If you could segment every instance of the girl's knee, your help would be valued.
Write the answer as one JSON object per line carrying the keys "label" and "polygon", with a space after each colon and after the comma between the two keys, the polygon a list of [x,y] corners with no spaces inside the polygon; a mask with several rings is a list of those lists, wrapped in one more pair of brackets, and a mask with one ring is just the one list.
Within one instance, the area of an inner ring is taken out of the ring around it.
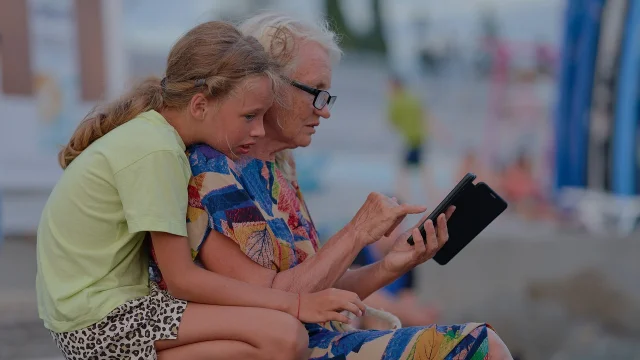
{"label": "girl's knee", "polygon": [[491,329],[487,326],[488,349],[489,351],[489,359],[494,360],[513,360],[513,359],[506,345],[498,335]]}
{"label": "girl's knee", "polygon": [[270,340],[265,342],[267,358],[272,359],[278,359],[291,360],[306,359],[308,350],[308,334],[305,328],[299,320],[287,314],[282,313],[275,322],[268,330]]}

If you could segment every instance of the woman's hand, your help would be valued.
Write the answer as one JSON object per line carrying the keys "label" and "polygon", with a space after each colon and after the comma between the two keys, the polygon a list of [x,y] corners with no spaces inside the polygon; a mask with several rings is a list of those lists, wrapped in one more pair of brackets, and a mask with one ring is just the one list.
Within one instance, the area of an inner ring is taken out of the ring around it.
{"label": "woman's hand", "polygon": [[350,321],[348,317],[340,313],[345,310],[352,313],[357,316],[363,316],[366,307],[355,293],[344,290],[331,288],[315,293],[308,293],[300,294],[300,304],[298,309],[297,306],[295,316],[299,313],[299,320],[308,323],[317,323],[329,321],[338,321],[344,323],[349,323]]}
{"label": "woman's hand", "polygon": [[396,200],[374,192],[369,194],[365,202],[351,221],[350,223],[354,228],[361,246],[363,247],[377,241],[383,236],[388,236],[404,219],[409,214],[418,214],[424,212],[426,207],[406,204],[399,205]]}
{"label": "woman's hand", "polygon": [[[402,274],[432,258],[437,252],[448,240],[448,235],[447,220],[453,213],[456,207],[452,206],[445,213],[440,215],[437,219],[437,232],[432,221],[427,219],[424,227],[426,232],[426,244],[419,230],[419,226],[426,218],[421,219],[419,223],[408,231],[398,237],[394,245],[388,254],[383,259],[383,268],[387,271],[394,273]],[[406,240],[413,234],[414,246],[410,245]]]}

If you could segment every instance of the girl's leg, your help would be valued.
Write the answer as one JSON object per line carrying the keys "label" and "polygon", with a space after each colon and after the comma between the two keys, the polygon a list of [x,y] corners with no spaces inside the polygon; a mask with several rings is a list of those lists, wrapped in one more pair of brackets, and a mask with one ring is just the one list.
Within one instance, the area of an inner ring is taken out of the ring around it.
{"label": "girl's leg", "polygon": [[158,360],[174,360],[191,359],[196,360],[207,359],[249,359],[258,358],[263,354],[259,354],[259,350],[252,346],[246,343],[232,340],[216,340],[214,341],[208,341],[179,346],[158,352]]}
{"label": "girl's leg", "polygon": [[180,325],[177,339],[156,341],[155,346],[160,359],[168,360],[177,359],[234,359],[241,358],[264,359],[307,359],[308,336],[304,326],[295,318],[285,313],[267,309],[235,307],[220,306],[189,303],[183,315]]}

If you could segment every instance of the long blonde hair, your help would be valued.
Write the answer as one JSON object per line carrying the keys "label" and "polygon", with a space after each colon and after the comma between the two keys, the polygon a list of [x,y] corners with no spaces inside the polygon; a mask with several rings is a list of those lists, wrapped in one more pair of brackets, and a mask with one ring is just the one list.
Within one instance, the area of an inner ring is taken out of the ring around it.
{"label": "long blonde hair", "polygon": [[180,109],[186,107],[193,96],[198,93],[203,93],[208,96],[220,98],[228,95],[234,87],[246,77],[254,75],[267,75],[274,81],[278,81],[279,68],[271,59],[260,44],[254,37],[242,35],[232,24],[219,21],[211,21],[196,26],[180,38],[172,48],[168,56],[165,77],[162,81],[154,76],[141,82],[131,91],[116,101],[94,108],[79,125],[68,142],[59,153],[59,162],[63,170],[91,144],[112,130],[134,118],[142,112],[172,108]]}

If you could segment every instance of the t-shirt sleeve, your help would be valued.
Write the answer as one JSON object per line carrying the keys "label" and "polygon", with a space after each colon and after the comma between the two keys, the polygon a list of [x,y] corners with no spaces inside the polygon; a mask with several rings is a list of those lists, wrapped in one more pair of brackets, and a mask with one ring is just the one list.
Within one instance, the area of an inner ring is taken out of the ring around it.
{"label": "t-shirt sleeve", "polygon": [[164,232],[187,237],[186,218],[187,206],[188,202],[187,187],[191,172],[185,155],[174,151],[165,150],[151,153],[115,173],[115,182],[122,202],[124,213],[130,233],[145,231],[151,231]]}

